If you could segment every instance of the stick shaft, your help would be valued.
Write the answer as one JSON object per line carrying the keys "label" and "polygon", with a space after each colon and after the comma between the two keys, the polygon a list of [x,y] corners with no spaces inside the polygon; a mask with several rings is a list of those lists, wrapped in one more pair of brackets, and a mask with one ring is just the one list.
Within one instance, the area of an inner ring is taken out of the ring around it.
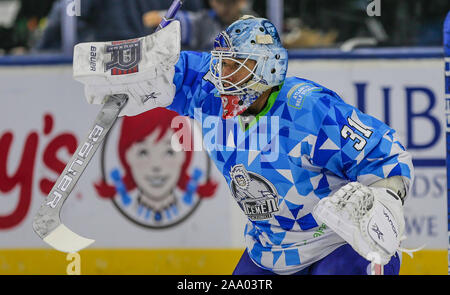
{"label": "stick shaft", "polygon": [[108,98],[97,116],[95,121],[84,141],[79,145],[76,151],[55,183],[48,196],[42,204],[34,219],[33,228],[40,237],[43,238],[57,227],[60,223],[60,210],[67,198],[70,194],[98,148],[101,144],[105,136],[113,125],[116,120],[119,113],[127,101],[127,95],[113,95]]}
{"label": "stick shaft", "polygon": [[371,269],[371,275],[384,275],[384,266],[382,264],[378,264],[372,261],[370,265]]}

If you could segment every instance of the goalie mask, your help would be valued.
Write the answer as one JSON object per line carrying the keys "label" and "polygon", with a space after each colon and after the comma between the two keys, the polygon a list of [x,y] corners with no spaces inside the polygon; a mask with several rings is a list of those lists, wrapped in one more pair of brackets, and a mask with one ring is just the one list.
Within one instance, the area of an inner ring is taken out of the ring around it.
{"label": "goalie mask", "polygon": [[[221,96],[223,108],[223,118],[227,119],[241,114],[265,91],[283,83],[286,75],[288,58],[287,51],[282,45],[280,38],[274,25],[266,19],[246,16],[230,25],[227,30],[219,34],[215,40],[214,49],[211,54],[210,70],[213,82]],[[224,67],[228,64],[234,65],[225,73]],[[238,81],[233,77],[240,76]]]}

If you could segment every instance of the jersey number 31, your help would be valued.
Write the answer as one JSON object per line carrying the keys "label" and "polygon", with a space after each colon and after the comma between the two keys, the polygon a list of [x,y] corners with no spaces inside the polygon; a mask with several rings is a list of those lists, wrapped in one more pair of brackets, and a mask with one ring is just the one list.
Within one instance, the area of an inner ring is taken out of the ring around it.
{"label": "jersey number 31", "polygon": [[[355,142],[353,146],[356,150],[360,151],[366,146],[367,142],[366,138],[368,139],[372,135],[372,131],[365,128],[353,120],[349,117],[347,118],[348,124],[349,125],[344,125],[342,129],[341,130],[341,136],[345,139],[349,138],[353,141]],[[355,130],[362,134],[362,136],[354,131],[353,129],[348,126],[352,126]]]}

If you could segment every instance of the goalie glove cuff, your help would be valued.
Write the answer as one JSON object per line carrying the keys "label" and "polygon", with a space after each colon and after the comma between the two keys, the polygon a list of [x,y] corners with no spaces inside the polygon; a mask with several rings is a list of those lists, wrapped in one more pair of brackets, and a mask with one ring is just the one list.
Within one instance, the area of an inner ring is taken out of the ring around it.
{"label": "goalie glove cuff", "polygon": [[380,256],[386,260],[384,264],[388,262],[391,256],[399,249],[401,240],[403,236],[405,225],[401,199],[391,190],[384,188],[368,188],[372,191],[374,198],[372,208],[360,219],[360,232],[367,236],[363,240],[368,240],[370,245],[370,249],[377,251],[381,248],[383,254]]}

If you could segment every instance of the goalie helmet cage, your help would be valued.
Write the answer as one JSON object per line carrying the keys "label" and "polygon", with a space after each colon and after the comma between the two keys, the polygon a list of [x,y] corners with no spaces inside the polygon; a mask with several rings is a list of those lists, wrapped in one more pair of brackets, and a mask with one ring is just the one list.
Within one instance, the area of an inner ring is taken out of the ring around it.
{"label": "goalie helmet cage", "polygon": [[449,11],[444,22],[443,31],[444,48],[445,74],[445,101],[446,123],[446,157],[447,179],[447,204],[448,226],[448,273],[450,276],[450,11]]}

